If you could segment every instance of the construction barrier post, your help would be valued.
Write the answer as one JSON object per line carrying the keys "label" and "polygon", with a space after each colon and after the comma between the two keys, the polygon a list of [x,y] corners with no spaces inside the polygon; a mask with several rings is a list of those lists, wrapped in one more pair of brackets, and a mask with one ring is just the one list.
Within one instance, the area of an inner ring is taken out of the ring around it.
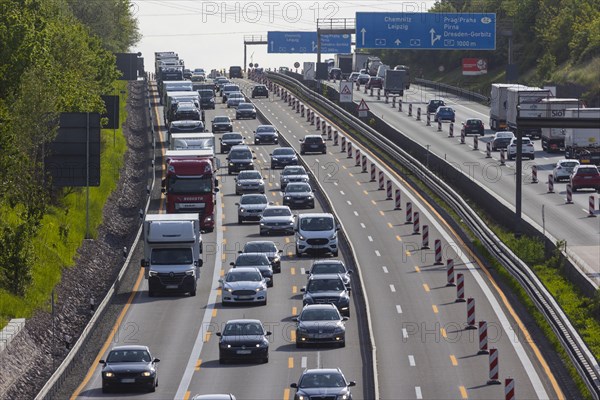
{"label": "construction barrier post", "polygon": [[383,171],[379,171],[379,185],[378,190],[383,190],[385,189],[384,182],[384,173]]}
{"label": "construction barrier post", "polygon": [[466,329],[476,329],[475,322],[475,299],[473,298],[467,298],[467,325]]}
{"label": "construction barrier post", "polygon": [[401,193],[400,189],[396,189],[395,192],[395,210],[400,210],[401,208]]}
{"label": "construction barrier post", "polygon": [[553,176],[554,175],[550,174],[548,176],[548,188],[547,193],[554,193],[554,185]]}
{"label": "construction barrier post", "polygon": [[406,216],[405,223],[408,224],[412,224],[412,204],[411,202],[407,202],[406,205],[406,213],[405,211]]}
{"label": "construction barrier post", "polygon": [[499,380],[499,369],[498,350],[495,348],[490,348],[489,353],[489,379],[487,382],[488,386],[493,384],[498,385],[502,383]]}
{"label": "construction barrier post", "polygon": [[446,266],[447,278],[447,282],[446,286],[448,287],[455,286],[454,264],[454,259],[447,259]]}
{"label": "construction barrier post", "polygon": [[421,249],[429,249],[429,240],[428,225],[424,224],[423,226],[422,235],[422,244]]}
{"label": "construction barrier post", "polygon": [[573,204],[572,197],[572,187],[570,183],[567,183],[566,186],[566,199],[565,203],[568,204]]}
{"label": "construction barrier post", "polygon": [[473,141],[473,150],[478,150],[478,136],[474,136]]}
{"label": "construction barrier post", "polygon": [[426,126],[431,126],[431,118],[429,113],[427,113],[426,118]]}
{"label": "construction barrier post", "polygon": [[362,155],[361,159],[362,165],[362,173],[366,173],[367,171],[367,157],[366,155]]}
{"label": "construction barrier post", "polygon": [[455,302],[465,302],[464,293],[464,274],[460,273],[459,272],[456,276],[457,286],[457,296]]}
{"label": "construction barrier post", "polygon": [[388,179],[386,182],[386,196],[387,194],[386,200],[392,200],[392,181]]}
{"label": "construction barrier post", "polygon": [[478,354],[487,354],[489,353],[488,349],[487,328],[487,322],[485,321],[479,321],[479,349]]}
{"label": "construction barrier post", "polygon": [[373,182],[377,181],[376,180],[376,165],[373,163],[371,163],[371,169],[370,171],[371,177],[370,181]]}
{"label": "construction barrier post", "polygon": [[[454,125],[455,124],[451,123],[449,125],[449,135],[447,136],[451,137],[454,137]],[[464,139],[463,142],[464,144]]]}
{"label": "construction barrier post", "polygon": [[361,166],[361,163],[360,150],[357,148],[355,152],[355,166]]}
{"label": "construction barrier post", "polygon": [[441,240],[437,238],[434,242],[434,246],[435,260],[434,265],[443,265],[442,260],[442,247]]}
{"label": "construction barrier post", "polygon": [[531,171],[532,183],[533,183],[537,184],[538,182],[537,174],[538,170],[537,165],[533,165]]}
{"label": "construction barrier post", "polygon": [[419,212],[416,212],[416,210],[413,214],[413,234],[418,234],[420,233],[420,229]]}
{"label": "construction barrier post", "polygon": [[419,107],[417,107],[417,112],[416,119],[417,121],[421,121],[421,108]]}
{"label": "construction barrier post", "polygon": [[595,197],[594,195],[590,195],[588,205],[589,205],[588,210],[588,217],[596,217],[595,212]]}
{"label": "construction barrier post", "polygon": [[501,149],[500,154],[500,165],[503,166],[506,164],[506,159],[505,161],[506,156],[505,153],[505,149]]}
{"label": "construction barrier post", "polygon": [[333,145],[336,146],[338,145],[338,132],[339,131],[335,130],[333,132]]}
{"label": "construction barrier post", "polygon": [[348,142],[347,145],[347,158],[352,158],[352,144],[349,140]]}
{"label": "construction barrier post", "polygon": [[343,136],[341,138],[341,152],[346,152],[346,138],[347,137]]}
{"label": "construction barrier post", "polygon": [[514,379],[509,377],[505,379],[505,388],[504,392],[505,394],[505,400],[516,400],[515,394],[515,390]]}
{"label": "construction barrier post", "polygon": [[487,142],[486,145],[486,158],[490,158],[492,157],[491,152],[491,142]]}
{"label": "construction barrier post", "polygon": [[408,116],[412,116],[412,103],[409,103]]}

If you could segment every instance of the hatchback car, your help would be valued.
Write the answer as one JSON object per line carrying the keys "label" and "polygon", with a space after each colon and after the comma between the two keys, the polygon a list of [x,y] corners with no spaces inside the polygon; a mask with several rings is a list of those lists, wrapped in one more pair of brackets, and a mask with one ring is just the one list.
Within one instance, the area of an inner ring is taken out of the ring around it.
{"label": "hatchback car", "polygon": [[513,132],[507,131],[500,131],[495,133],[491,143],[492,152],[501,149],[506,149],[512,140],[516,136],[514,136]]}
{"label": "hatchback car", "polygon": [[252,90],[251,95],[252,98],[260,97],[264,97],[268,98],[269,97],[269,93],[268,88],[264,85],[255,85]]}
{"label": "hatchback car", "polygon": [[202,119],[200,110],[196,107],[194,103],[190,102],[178,102],[174,111],[172,121],[187,120],[195,120],[199,121]]}
{"label": "hatchback car", "polygon": [[301,145],[300,153],[303,155],[307,153],[319,153],[326,154],[327,150],[327,146],[321,135],[305,135],[304,139],[300,139]]}
{"label": "hatchback car", "polygon": [[236,145],[231,148],[227,156],[228,174],[230,175],[235,172],[239,172],[245,170],[254,170],[254,159],[256,159],[250,149],[247,145]]}
{"label": "hatchback car", "polygon": [[580,189],[587,188],[591,188],[600,191],[600,173],[598,167],[594,165],[579,165],[574,168],[572,173],[570,177],[570,182],[573,193],[574,192]]}
{"label": "hatchback car", "polygon": [[115,389],[136,387],[146,389],[153,393],[158,385],[158,378],[156,364],[161,360],[152,356],[148,347],[139,345],[128,345],[126,346],[118,346],[111,349],[106,359],[100,360],[100,364],[103,365],[101,374],[102,378],[102,392],[106,393]]}
{"label": "hatchback car", "polygon": [[351,278],[352,270],[348,270],[342,260],[334,259],[329,260],[318,260],[314,261],[310,269],[305,272],[309,275],[334,274],[338,274],[342,279],[347,288],[351,288]]}
{"label": "hatchback car", "polygon": [[[298,382],[290,384],[290,387],[296,389],[295,400],[316,399],[337,399],[352,400],[352,395],[349,388],[357,384],[353,381],[347,381],[339,368],[332,369],[305,369]],[[323,396],[323,392],[328,395]]]}
{"label": "hatchback car", "polygon": [[293,165],[291,166],[286,166],[283,170],[280,175],[280,187],[282,191],[286,188],[287,184],[293,182],[309,182],[309,177],[304,167],[300,165]]}
{"label": "hatchback car", "polygon": [[365,87],[368,89],[375,88],[379,88],[379,89],[383,88],[383,79],[380,77],[370,77]]}
{"label": "hatchback car", "polygon": [[232,132],[233,130],[232,120],[227,116],[217,116],[212,120],[211,125],[211,129],[213,133],[222,132]]}
{"label": "hatchback car", "polygon": [[343,316],[350,317],[350,301],[349,290],[345,285],[341,277],[337,274],[321,274],[317,275],[311,275],[308,279],[306,287],[302,288],[303,296],[303,306],[310,304],[334,304]]}
{"label": "hatchback car", "polygon": [[434,121],[436,122],[440,122],[446,120],[448,120],[452,122],[455,122],[455,114],[454,110],[450,107],[444,106],[440,106],[435,112],[434,117]]}
{"label": "hatchback car", "polygon": [[315,205],[315,201],[314,192],[309,183],[303,182],[299,182],[297,183],[291,183],[287,185],[283,193],[283,205],[291,206],[289,208],[294,208],[303,207],[312,209]]}
{"label": "hatchback car", "polygon": [[228,94],[228,97],[226,102],[227,108],[237,108],[240,103],[245,102],[245,98],[243,94],[239,92],[232,92]]}
{"label": "hatchback car", "polygon": [[439,99],[433,99],[429,101],[427,107],[427,113],[430,114],[434,114],[439,107],[441,106],[445,106],[445,102],[443,100]]}
{"label": "hatchback car", "polygon": [[357,84],[363,85],[368,83],[371,77],[369,74],[359,74],[356,80]]}
{"label": "hatchback car", "polygon": [[[522,157],[524,158],[526,157],[532,160],[535,159],[535,152],[533,143],[530,138],[525,137],[521,138],[522,148]],[[517,144],[518,138],[513,138],[507,148],[507,159],[511,160],[515,159],[517,154]]]}
{"label": "hatchback car", "polygon": [[283,251],[277,247],[273,241],[260,240],[262,241],[251,241],[246,243],[243,248],[239,253],[260,253],[265,254],[268,258],[271,265],[274,273],[281,273],[281,255]]}
{"label": "hatchback car", "polygon": [[235,194],[240,195],[246,193],[256,193],[256,192],[264,194],[265,192],[265,184],[264,180],[259,171],[253,170],[247,170],[243,171],[240,171],[238,175],[235,179],[236,183]]}
{"label": "hatchback car", "polygon": [[348,80],[349,81],[356,82],[360,74],[357,72],[353,72],[349,75]]}
{"label": "hatchback car", "polygon": [[556,183],[562,180],[569,180],[572,172],[573,172],[574,168],[580,164],[578,160],[572,159],[562,159],[564,160],[559,160],[553,170],[553,179]]}
{"label": "hatchback car", "polygon": [[270,168],[275,169],[279,167],[283,167],[289,165],[297,165],[298,159],[294,149],[290,147],[281,147],[275,149],[270,155]]}
{"label": "hatchback car", "polygon": [[485,132],[484,124],[481,119],[471,118],[462,123],[461,133],[466,136],[472,134],[484,136]]}
{"label": "hatchback car", "polygon": [[328,75],[329,79],[338,80],[340,80],[342,77],[342,72],[340,68],[334,67],[329,70]]}
{"label": "hatchback car", "polygon": [[222,99],[222,103],[226,103],[228,99],[229,94],[236,92],[241,92],[239,85],[235,84],[227,83],[222,86],[221,93]]}
{"label": "hatchback car", "polygon": [[277,144],[278,142],[278,132],[276,128],[272,125],[259,125],[254,132],[254,144],[270,143]]}
{"label": "hatchback car", "polygon": [[266,338],[273,333],[264,329],[264,327],[260,320],[246,319],[228,320],[222,331],[215,334],[219,338],[219,363],[223,364],[229,361],[237,361],[254,360],[260,362],[267,363],[269,359],[269,340]]}
{"label": "hatchback car", "polygon": [[273,271],[271,263],[269,259],[266,254],[262,253],[243,253],[238,255],[235,262],[232,262],[229,264],[235,268],[240,267],[256,267],[260,271],[262,276],[266,279],[268,278],[267,283],[267,287],[272,287],[274,282],[273,281]]}
{"label": "hatchback car", "polygon": [[228,133],[224,133],[220,139],[220,153],[224,154],[228,152],[234,146],[240,145],[244,143],[244,138],[241,133],[237,132],[232,132]]}
{"label": "hatchback car", "polygon": [[236,119],[248,118],[252,119],[256,119],[257,113],[255,106],[251,103],[242,102],[237,106],[236,113]]}
{"label": "hatchback car", "polygon": [[293,234],[294,232],[295,217],[288,206],[268,206],[263,212],[260,221],[260,228],[259,232],[261,236],[276,232],[281,232],[288,235]]}
{"label": "hatchback car", "polygon": [[238,207],[238,224],[242,224],[245,220],[253,220],[258,221],[261,217],[264,210],[268,205],[273,204],[268,202],[266,195],[262,194],[245,194],[241,196],[239,203],[235,203]]}
{"label": "hatchback car", "polygon": [[214,91],[210,89],[199,89],[198,92],[200,96],[200,105],[202,109],[215,109],[215,100]]}
{"label": "hatchback car", "polygon": [[334,304],[311,304],[305,306],[298,317],[292,319],[297,323],[296,330],[296,347],[299,348],[309,344],[334,344],[340,347],[345,347],[345,334],[346,330],[344,322],[348,320],[347,316],[343,318]]}
{"label": "hatchback car", "polygon": [[219,280],[222,290],[222,306],[237,303],[258,303],[262,305],[267,305],[267,292],[268,278],[264,278],[259,269],[255,267],[240,267],[230,269],[223,278]]}

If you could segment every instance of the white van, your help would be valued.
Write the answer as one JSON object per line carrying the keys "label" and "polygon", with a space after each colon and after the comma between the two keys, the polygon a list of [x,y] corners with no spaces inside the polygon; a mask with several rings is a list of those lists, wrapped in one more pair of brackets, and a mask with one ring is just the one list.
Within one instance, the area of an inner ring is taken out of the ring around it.
{"label": "white van", "polygon": [[298,215],[296,219],[295,231],[296,247],[296,256],[300,256],[308,251],[313,250],[323,251],[331,253],[334,257],[338,257],[338,242],[337,231],[340,229],[333,215],[329,213],[307,213]]}

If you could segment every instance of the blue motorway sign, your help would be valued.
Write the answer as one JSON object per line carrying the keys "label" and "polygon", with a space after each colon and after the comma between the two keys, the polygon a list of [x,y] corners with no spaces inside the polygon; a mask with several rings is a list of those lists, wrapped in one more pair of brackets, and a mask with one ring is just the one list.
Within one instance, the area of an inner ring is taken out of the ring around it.
{"label": "blue motorway sign", "polygon": [[[317,32],[293,32],[269,31],[267,36],[268,46],[268,53],[317,53]],[[321,35],[321,53],[327,54],[328,53],[351,53],[351,34],[337,34],[335,35]]]}
{"label": "blue motorway sign", "polygon": [[420,13],[356,12],[356,48],[378,49],[447,50],[494,50],[496,34],[496,15],[492,13]]}

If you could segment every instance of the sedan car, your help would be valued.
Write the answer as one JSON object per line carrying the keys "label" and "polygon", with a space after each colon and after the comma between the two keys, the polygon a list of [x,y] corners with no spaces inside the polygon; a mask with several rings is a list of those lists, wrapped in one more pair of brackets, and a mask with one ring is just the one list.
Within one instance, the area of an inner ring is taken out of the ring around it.
{"label": "sedan car", "polygon": [[455,122],[455,114],[454,110],[450,107],[444,106],[440,106],[436,111],[434,115],[434,121],[436,122],[440,121],[448,120],[452,122]]}
{"label": "sedan car", "polygon": [[600,173],[598,167],[594,165],[579,165],[574,168],[572,173],[570,177],[570,182],[573,193],[580,189],[587,188],[591,188],[596,190],[600,190]]}
{"label": "sedan car", "polygon": [[222,306],[237,303],[258,303],[262,305],[267,305],[267,292],[268,278],[264,278],[259,270],[255,267],[240,267],[230,269],[225,276],[225,277],[219,280],[222,290]]}
{"label": "sedan car", "polygon": [[227,157],[228,170],[228,174],[230,175],[235,172],[239,172],[245,170],[254,170],[254,161],[252,161],[256,159],[250,149],[247,145],[237,145],[232,147]]}
{"label": "sedan car", "polygon": [[322,304],[327,303],[334,304],[343,316],[350,317],[350,301],[349,290],[344,283],[341,277],[337,274],[318,274],[309,276],[306,287],[302,288],[303,296],[303,306],[310,304]]}
{"label": "sedan car", "polygon": [[263,277],[267,280],[267,286],[272,287],[274,282],[273,281],[273,270],[269,258],[263,253],[243,253],[238,255],[235,262],[232,262],[229,264],[235,268],[242,267],[254,267],[258,269]]}
{"label": "sedan car", "polygon": [[153,358],[148,347],[139,345],[129,345],[125,346],[119,346],[112,348],[105,360],[99,360],[102,365],[102,388],[103,394],[114,389],[137,387],[153,392],[158,385],[158,379],[156,365],[160,360],[157,358]]}
{"label": "sedan car", "polygon": [[219,363],[223,364],[229,361],[255,360],[260,362],[267,363],[269,359],[269,342],[267,337],[273,333],[266,331],[261,321],[252,319],[227,320],[222,332],[217,332],[216,335],[219,339]]}
{"label": "sedan car", "polygon": [[327,150],[327,146],[321,135],[305,135],[304,139],[300,139],[301,146],[300,152],[302,155],[308,153],[319,153],[326,154]]}
{"label": "sedan car", "polygon": [[268,202],[266,195],[262,194],[245,194],[241,196],[239,203],[235,203],[238,207],[238,224],[242,224],[245,220],[253,220],[258,221],[261,217],[264,210],[268,205],[273,204]]}
{"label": "sedan car", "polygon": [[222,154],[228,153],[232,146],[240,145],[244,143],[244,138],[241,133],[237,132],[232,132],[226,133],[220,138],[220,151]]}
{"label": "sedan car", "polygon": [[558,161],[553,171],[553,177],[554,182],[558,182],[562,180],[569,180],[572,172],[576,166],[580,165],[579,161],[575,159],[564,159]]}
{"label": "sedan car", "polygon": [[383,79],[380,77],[373,76],[375,77],[370,77],[365,87],[368,89],[375,88],[383,88]]}
{"label": "sedan car", "polygon": [[369,74],[359,74],[356,80],[357,84],[363,85],[368,83],[371,77]]}
{"label": "sedan car", "polygon": [[309,344],[335,344],[341,347],[345,347],[345,326],[344,322],[348,320],[347,316],[343,318],[334,304],[311,304],[305,306],[298,317],[292,319],[297,322],[296,333],[296,347],[299,348]]}
{"label": "sedan car", "polygon": [[360,74],[357,72],[353,72],[349,75],[348,80],[349,81],[356,82]]}
{"label": "sedan car", "polygon": [[309,183],[301,182],[296,183],[291,183],[287,185],[283,193],[283,205],[287,205],[291,208],[303,207],[312,209],[315,205],[314,193]]}
{"label": "sedan car", "polygon": [[297,165],[298,159],[294,149],[290,147],[282,147],[274,150],[270,155],[270,168],[273,169],[289,165]]}
{"label": "sedan car", "polygon": [[[535,152],[533,143],[530,138],[523,137],[521,138],[522,148],[522,158],[527,157],[532,160],[535,159]],[[507,159],[511,160],[515,159],[517,154],[517,138],[513,138],[507,148]]]}
{"label": "sedan car", "polygon": [[246,243],[243,248],[239,253],[258,253],[265,254],[268,258],[271,265],[274,273],[281,273],[281,256],[282,250],[277,248],[277,247],[273,241],[262,241],[251,241]]}
{"label": "sedan car", "polygon": [[484,136],[485,132],[484,124],[481,119],[471,118],[462,123],[461,133],[466,136],[472,134]]}
{"label": "sedan car", "polygon": [[227,108],[237,108],[240,103],[245,102],[245,98],[243,94],[239,92],[230,92],[228,95],[226,102]]}
{"label": "sedan car", "polygon": [[237,177],[235,178],[236,184],[235,194],[238,195],[246,193],[256,193],[256,192],[264,194],[265,192],[265,185],[264,180],[259,171],[253,170],[247,170],[243,171],[240,171]]}
{"label": "sedan car", "polygon": [[427,114],[434,114],[439,107],[441,106],[445,106],[445,102],[443,100],[439,99],[433,99],[431,100],[430,100],[427,106]]}
{"label": "sedan car", "polygon": [[237,107],[236,112],[236,119],[248,118],[252,119],[256,119],[257,112],[256,109],[252,103],[241,102]]}
{"label": "sedan car", "polygon": [[493,138],[491,142],[492,152],[500,149],[506,149],[512,140],[516,136],[514,136],[513,132],[507,131],[500,131],[495,133]]}
{"label": "sedan car", "polygon": [[294,165],[290,166],[286,166],[283,170],[280,175],[280,187],[282,191],[286,188],[287,184],[293,182],[309,182],[309,177],[306,171],[303,166],[299,165]]}
{"label": "sedan car", "polygon": [[268,88],[264,85],[255,85],[252,90],[251,95],[252,98],[260,97],[264,97],[268,98],[269,97],[269,93]]}
{"label": "sedan car", "polygon": [[222,132],[231,132],[233,131],[232,120],[227,116],[217,116],[212,120],[212,124],[211,129],[213,133]]}
{"label": "sedan car", "polygon": [[178,102],[176,108],[174,112],[172,120],[174,121],[185,120],[193,120],[200,121],[202,118],[201,111],[197,108],[193,102]]}
{"label": "sedan car", "polygon": [[254,143],[257,144],[267,143],[271,143],[278,144],[278,132],[276,128],[272,125],[259,125],[254,132]]}
{"label": "sedan car", "polygon": [[334,274],[338,274],[342,279],[347,288],[351,288],[351,278],[352,270],[348,270],[345,265],[343,261],[338,259],[332,259],[328,260],[318,260],[314,261],[310,269],[306,271],[306,274],[311,275]]}
{"label": "sedan car", "polygon": [[343,374],[339,368],[326,368],[321,369],[308,369],[304,370],[298,382],[289,386],[297,390],[293,400],[301,400],[317,398],[352,400],[352,395],[349,388],[357,384],[353,381],[347,381]]}
{"label": "sedan car", "polygon": [[282,232],[288,235],[294,234],[294,230],[295,218],[288,206],[268,206],[263,212],[260,221],[260,228],[259,232],[261,236],[275,232]]}
{"label": "sedan car", "polygon": [[228,99],[229,94],[236,92],[241,92],[239,85],[230,83],[226,83],[225,85],[224,83],[221,89],[222,103],[226,103]]}

